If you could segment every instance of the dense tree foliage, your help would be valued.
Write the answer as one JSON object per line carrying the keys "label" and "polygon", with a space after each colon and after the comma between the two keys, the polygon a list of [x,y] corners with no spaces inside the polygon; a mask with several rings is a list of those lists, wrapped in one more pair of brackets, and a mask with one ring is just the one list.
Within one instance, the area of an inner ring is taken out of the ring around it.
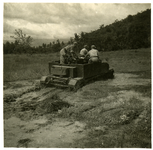
{"label": "dense tree foliage", "polygon": [[100,25],[100,28],[96,30],[89,33],[87,33],[81,32],[80,37],[76,36],[76,33],[74,39],[74,40],[78,42],[81,49],[85,43],[86,44],[90,46],[93,44],[96,45],[98,50],[112,51],[113,50],[132,49],[142,48],[146,48],[151,46],[151,11],[152,10],[148,9],[146,11],[139,13],[133,16],[132,15],[128,15],[125,19],[118,21],[120,20],[115,20],[112,24],[105,26],[103,25],[105,24]]}
{"label": "dense tree foliage", "polygon": [[42,53],[46,53],[59,52],[65,45],[66,44],[62,41],[61,43],[58,39],[55,43],[54,41],[49,43],[50,44],[42,43],[43,44],[37,47],[33,47],[29,45],[29,46],[21,44],[19,44],[19,42],[15,40],[14,44],[12,41],[11,43],[8,41],[4,44],[3,45],[4,54],[18,54],[25,53],[29,54]]}
{"label": "dense tree foliage", "polygon": [[[115,20],[112,24],[105,26],[104,24],[100,25],[99,29],[92,31],[88,33],[82,32],[78,35],[77,33],[74,33],[74,38],[71,37],[67,44],[71,44],[75,41],[78,42],[78,50],[82,49],[83,45],[87,44],[88,45],[90,46],[94,44],[97,48],[98,50],[111,51],[117,50],[128,49],[146,48],[151,46],[151,9],[147,9],[147,10],[137,14],[133,16],[132,15],[128,15],[125,19],[120,20]],[[17,29],[19,30],[15,30],[15,36],[11,37],[15,39],[15,42],[6,42],[3,47],[4,47],[4,54],[19,53],[31,53],[29,54],[38,53],[44,53],[59,52],[61,48],[65,46],[66,45],[64,42],[60,42],[59,40],[52,42],[48,44],[43,43],[43,44],[37,47],[31,47],[31,44],[33,41],[32,37],[28,36],[21,31],[23,30]]]}

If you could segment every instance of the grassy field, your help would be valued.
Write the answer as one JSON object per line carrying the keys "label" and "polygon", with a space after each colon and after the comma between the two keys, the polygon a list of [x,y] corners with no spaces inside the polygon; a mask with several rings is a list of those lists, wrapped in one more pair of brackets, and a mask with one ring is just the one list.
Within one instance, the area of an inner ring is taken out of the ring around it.
{"label": "grassy field", "polygon": [[59,59],[59,54],[57,53],[53,53],[55,54],[42,54],[28,55],[24,54],[20,55],[4,55],[4,81],[13,81],[22,80],[33,79],[37,79],[44,75],[46,75],[49,73],[48,68],[48,63],[49,61],[53,61]]}
{"label": "grassy field", "polygon": [[[55,87],[43,89],[39,91],[30,92],[26,94],[14,98],[18,100],[16,103],[5,103],[4,109],[6,117],[6,120],[11,122],[11,116],[12,114],[24,121],[28,121],[30,125],[30,121],[40,117],[46,117],[50,122],[53,118],[57,118],[60,120],[59,124],[65,119],[73,123],[77,121],[86,125],[83,129],[74,131],[74,133],[78,132],[77,136],[87,134],[84,138],[78,139],[73,142],[68,143],[71,136],[76,136],[71,131],[73,126],[64,126],[61,131],[66,131],[63,135],[66,142],[63,148],[142,148],[151,148],[151,48],[146,49],[128,50],[121,51],[107,52],[101,53],[101,59],[107,59],[111,69],[112,67],[115,71],[115,78],[107,80],[96,80],[84,86],[76,92],[59,89],[53,88]],[[24,55],[4,55],[4,81],[27,80],[37,79],[44,75],[48,74],[48,61],[58,60],[60,54],[52,54],[46,55],[40,54],[42,55],[34,55],[30,56]],[[57,123],[54,130],[50,130],[49,126],[53,126],[54,122],[44,124],[44,128],[38,129],[32,125],[32,135],[36,134],[36,138],[30,137],[30,133],[27,134],[16,125],[6,124],[5,126],[6,130],[5,135],[5,146],[12,146],[16,141],[20,140],[21,135],[30,139],[28,147],[35,147],[39,145],[41,147],[50,147],[51,141],[59,141],[58,146],[62,143],[58,138],[51,137],[46,134],[40,135],[40,131],[51,134],[58,128],[62,128]],[[68,107],[63,107],[54,111],[52,101],[57,102],[64,102]],[[37,141],[39,138],[48,140],[49,142],[41,145]],[[15,90],[16,86],[13,82],[11,89]],[[25,90],[25,87],[21,85],[19,88],[21,91],[21,87]],[[17,133],[18,129],[22,131],[22,133]],[[18,87],[21,84],[17,83]],[[15,135],[17,138],[13,139]]]}
{"label": "grassy field", "polygon": [[[21,80],[34,79],[38,79],[42,77],[40,76],[46,75],[49,73],[48,68],[48,62],[50,61],[59,60],[59,53],[56,53],[52,54],[40,54],[28,55],[24,54],[20,55],[4,55],[4,81],[14,81]],[[151,50],[149,49],[140,49],[136,50],[126,50],[111,52],[101,52],[100,55],[101,59],[108,59],[108,63],[109,63],[111,68],[112,68],[117,72],[130,72],[149,71],[150,73],[151,65]]]}

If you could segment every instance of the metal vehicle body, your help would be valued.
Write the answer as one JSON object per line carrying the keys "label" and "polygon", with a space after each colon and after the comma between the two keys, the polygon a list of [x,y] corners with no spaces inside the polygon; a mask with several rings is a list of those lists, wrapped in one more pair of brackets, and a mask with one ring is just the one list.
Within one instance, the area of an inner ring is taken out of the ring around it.
{"label": "metal vehicle body", "polygon": [[96,78],[101,77],[109,78],[113,78],[114,69],[109,69],[109,64],[105,62],[106,63],[102,63],[100,62],[91,64],[80,62],[82,63],[76,64],[66,64],[62,65],[58,63],[53,62],[49,62],[49,75],[41,77],[40,84],[43,85],[47,86],[51,85],[63,87],[68,87],[71,89],[76,90],[78,89],[84,85],[89,81]]}

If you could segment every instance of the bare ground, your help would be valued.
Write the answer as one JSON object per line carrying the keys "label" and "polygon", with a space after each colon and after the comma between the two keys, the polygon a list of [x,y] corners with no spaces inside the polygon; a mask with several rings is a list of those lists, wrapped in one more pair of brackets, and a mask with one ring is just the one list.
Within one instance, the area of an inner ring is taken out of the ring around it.
{"label": "bare ground", "polygon": [[5,84],[4,89],[4,147],[52,148],[105,148],[114,147],[118,148],[122,147],[126,148],[139,147],[144,147],[151,148],[151,111],[151,91],[151,78],[142,76],[147,72],[140,72],[136,74],[128,73],[115,73],[115,77],[114,79],[94,81],[75,92],[69,91],[66,89],[60,89],[52,87],[41,89],[37,86],[37,81],[24,81],[12,82]]}

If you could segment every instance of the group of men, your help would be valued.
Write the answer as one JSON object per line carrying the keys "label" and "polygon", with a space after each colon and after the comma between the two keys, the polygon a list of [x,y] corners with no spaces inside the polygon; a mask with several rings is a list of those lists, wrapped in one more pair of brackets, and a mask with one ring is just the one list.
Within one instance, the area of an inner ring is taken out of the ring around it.
{"label": "group of men", "polygon": [[78,62],[77,61],[80,56],[81,59],[88,60],[88,63],[95,63],[100,61],[99,56],[99,51],[97,50],[95,45],[93,45],[92,44],[91,49],[92,50],[88,51],[88,46],[86,45],[84,45],[84,47],[80,52],[79,57],[77,56],[75,52],[76,52],[77,48],[77,43],[75,42],[71,45],[69,45],[65,47],[62,50],[61,48],[60,55],[60,64],[66,64]]}

